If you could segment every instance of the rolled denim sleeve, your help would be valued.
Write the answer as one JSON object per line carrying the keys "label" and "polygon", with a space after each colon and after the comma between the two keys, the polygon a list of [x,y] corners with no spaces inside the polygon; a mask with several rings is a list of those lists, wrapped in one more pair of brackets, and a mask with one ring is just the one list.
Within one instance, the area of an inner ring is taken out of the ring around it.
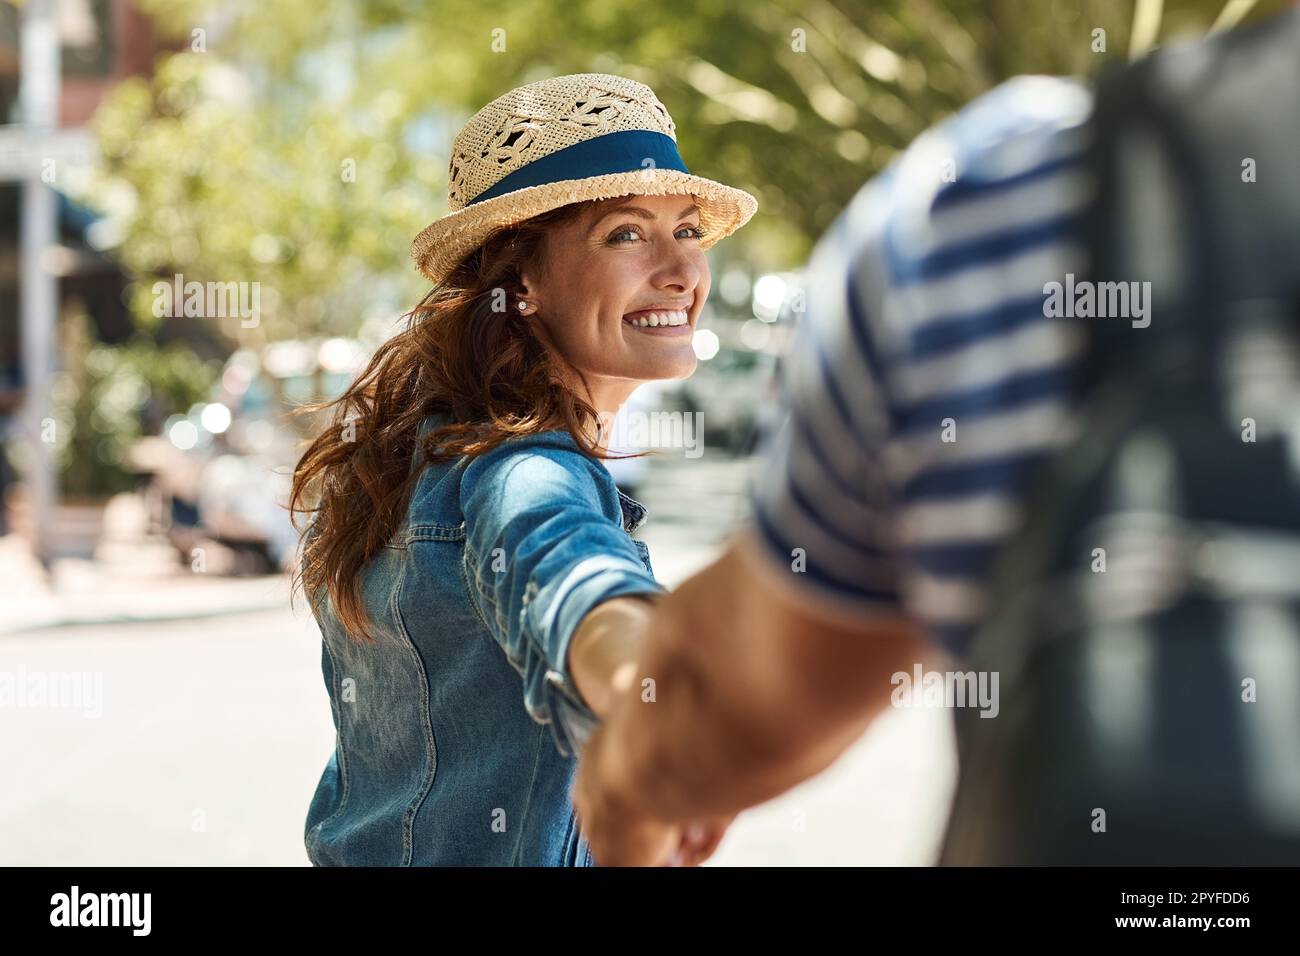
{"label": "rolled denim sleeve", "polygon": [[579,623],[596,605],[616,596],[659,593],[665,591],[647,570],[624,527],[614,483],[603,467],[577,449],[557,445],[536,446],[509,442],[469,463],[461,483],[461,502],[466,525],[465,561],[470,594],[486,627],[523,679],[525,709],[536,722],[549,725],[560,753],[567,756],[578,751],[599,722],[572,682],[567,659],[568,646]]}

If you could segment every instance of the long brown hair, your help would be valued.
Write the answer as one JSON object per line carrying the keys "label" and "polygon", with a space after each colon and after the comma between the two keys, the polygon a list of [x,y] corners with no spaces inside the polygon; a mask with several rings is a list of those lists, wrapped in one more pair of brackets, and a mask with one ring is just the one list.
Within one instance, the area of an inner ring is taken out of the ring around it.
{"label": "long brown hair", "polygon": [[573,203],[494,234],[406,315],[407,325],[378,349],[365,369],[339,398],[294,409],[296,415],[336,408],[330,422],[310,444],[295,468],[288,506],[291,514],[316,512],[295,576],[312,600],[323,585],[341,622],[358,642],[374,644],[359,588],[359,573],[399,528],[421,469],[411,469],[420,427],[428,415],[450,411],[451,423],[431,430],[422,441],[423,464],[484,454],[511,437],[566,428],[585,453],[607,458],[590,436],[600,420],[596,409],[579,395],[580,374],[547,347],[534,321],[520,317],[521,270],[544,264],[546,233],[576,217],[591,203]]}

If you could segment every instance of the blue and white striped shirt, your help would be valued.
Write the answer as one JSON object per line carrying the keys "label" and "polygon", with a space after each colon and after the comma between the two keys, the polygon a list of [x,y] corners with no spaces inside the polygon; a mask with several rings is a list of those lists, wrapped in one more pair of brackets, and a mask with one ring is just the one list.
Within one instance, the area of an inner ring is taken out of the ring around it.
{"label": "blue and white striped shirt", "polygon": [[986,611],[986,586],[996,553],[1023,515],[1022,498],[1034,468],[1069,436],[1083,343],[1074,324],[1044,315],[1044,285],[1086,267],[1081,227],[1093,189],[1082,164],[1091,94],[1077,81],[1023,76],[1003,84],[916,140],[888,169],[862,189],[819,243],[808,267],[806,305],[785,370],[786,423],[755,468],[751,485],[757,529],[772,559],[795,570],[811,601],[854,611],[902,611],[921,621],[940,645],[959,655]]}

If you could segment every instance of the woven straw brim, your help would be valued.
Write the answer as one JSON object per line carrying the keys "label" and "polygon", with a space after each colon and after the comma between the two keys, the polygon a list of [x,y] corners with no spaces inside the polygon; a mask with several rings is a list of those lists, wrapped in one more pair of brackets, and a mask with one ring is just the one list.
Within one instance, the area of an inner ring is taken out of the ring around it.
{"label": "woven straw brim", "polygon": [[567,204],[632,195],[658,195],[689,194],[696,198],[703,233],[699,246],[706,249],[744,225],[757,209],[757,199],[746,191],[677,170],[654,169],[604,175],[527,187],[464,208],[440,218],[421,231],[412,242],[411,254],[420,273],[438,285],[472,252],[498,230]]}

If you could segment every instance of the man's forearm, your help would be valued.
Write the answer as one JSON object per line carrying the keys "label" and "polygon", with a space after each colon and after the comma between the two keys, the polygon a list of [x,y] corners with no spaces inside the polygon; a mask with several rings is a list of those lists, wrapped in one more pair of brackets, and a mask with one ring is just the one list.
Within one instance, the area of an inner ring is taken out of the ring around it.
{"label": "man's forearm", "polygon": [[890,698],[889,676],[918,653],[913,633],[889,628],[866,639],[857,631],[812,630],[771,594],[754,587],[753,567],[735,548],[660,602],[637,671],[641,684],[618,700],[605,751],[610,775],[633,801],[664,819],[688,819],[702,815],[732,813],[774,797],[828,767],[862,732]]}

